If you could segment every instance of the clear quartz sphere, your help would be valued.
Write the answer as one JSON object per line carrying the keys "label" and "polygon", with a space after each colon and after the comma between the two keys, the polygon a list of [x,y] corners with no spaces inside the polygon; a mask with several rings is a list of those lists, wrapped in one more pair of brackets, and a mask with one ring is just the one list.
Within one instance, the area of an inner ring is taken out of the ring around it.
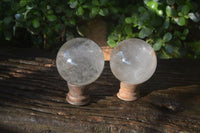
{"label": "clear quartz sphere", "polygon": [[110,66],[113,73],[120,81],[126,82],[130,84],[139,84],[144,82],[150,78],[153,74],[155,72],[157,64],[157,60],[156,55],[153,48],[148,44],[144,41],[139,39],[133,38],[132,39],[128,39],[121,42],[114,48],[111,54],[110,62]]}
{"label": "clear quartz sphere", "polygon": [[86,85],[91,83],[95,81],[100,75],[104,67],[104,58],[103,53],[100,47],[93,41],[89,39],[81,38],[77,38],[68,41],[59,49],[56,60],[56,64],[58,71],[62,78],[66,80],[69,83],[75,85]]}

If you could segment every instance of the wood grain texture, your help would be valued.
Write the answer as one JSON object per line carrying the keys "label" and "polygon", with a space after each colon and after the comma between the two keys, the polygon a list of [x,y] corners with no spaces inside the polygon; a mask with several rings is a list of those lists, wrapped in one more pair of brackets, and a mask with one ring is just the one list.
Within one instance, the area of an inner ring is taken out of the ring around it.
{"label": "wood grain texture", "polygon": [[0,128],[1,132],[21,133],[33,132],[34,133],[55,133],[82,132],[87,133],[91,132],[108,133],[132,133],[136,132],[143,133],[157,133],[180,132],[190,133],[193,132],[200,132],[200,62],[197,60],[159,60],[156,72],[150,80],[142,85],[140,89],[141,93],[141,97],[136,102],[125,102],[120,100],[116,97],[119,87],[119,82],[112,74],[109,66],[109,62],[106,62],[104,70],[100,78],[95,82],[89,86],[90,90],[91,100],[90,104],[86,106],[74,106],[66,103],[65,98],[68,91],[67,84],[59,75],[55,66],[55,60],[47,58],[27,58],[25,57],[21,58],[5,57],[1,55],[0,60]]}

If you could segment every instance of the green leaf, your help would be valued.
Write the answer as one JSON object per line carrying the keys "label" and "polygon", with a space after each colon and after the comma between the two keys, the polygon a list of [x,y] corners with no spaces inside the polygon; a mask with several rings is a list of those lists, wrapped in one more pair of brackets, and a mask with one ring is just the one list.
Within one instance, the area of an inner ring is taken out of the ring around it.
{"label": "green leaf", "polygon": [[157,41],[156,42],[153,46],[153,48],[155,51],[159,51],[161,48],[163,44],[162,40],[160,39]]}
{"label": "green leaf", "polygon": [[188,14],[190,19],[195,22],[199,22],[200,20],[200,15],[197,11],[196,13],[190,13]]}
{"label": "green leaf", "polygon": [[185,40],[187,38],[185,36],[181,36],[180,38],[181,40]]}
{"label": "green leaf", "polygon": [[149,1],[146,3],[148,7],[154,10],[156,10],[158,7],[158,3],[154,1],[150,1],[152,0]]}
{"label": "green leaf", "polygon": [[103,6],[107,4],[108,2],[108,0],[100,0],[101,7],[102,6]]}
{"label": "green leaf", "polygon": [[126,19],[125,17],[125,22],[128,24],[134,23],[132,22],[134,21],[132,17],[127,17]]}
{"label": "green leaf", "polygon": [[143,21],[149,20],[150,18],[150,14],[147,12],[143,13],[140,17],[140,20]]}
{"label": "green leaf", "polygon": [[114,47],[116,46],[116,44],[114,40],[110,39],[107,41],[107,42],[109,46]]}
{"label": "green leaf", "polygon": [[69,21],[71,25],[75,25],[76,24],[74,19],[70,19]]}
{"label": "green leaf", "polygon": [[153,49],[156,51],[159,51],[161,49],[162,45],[160,43],[156,43],[153,45]]}
{"label": "green leaf", "polygon": [[141,5],[138,9],[140,13],[142,13],[146,12],[146,8],[145,8],[142,6]]}
{"label": "green leaf", "polygon": [[47,12],[49,15],[54,13],[53,10],[48,10],[48,12]]}
{"label": "green leaf", "polygon": [[124,28],[126,34],[128,35],[132,34],[132,26],[130,25],[126,25]]}
{"label": "green leaf", "polygon": [[163,40],[166,42],[169,42],[172,38],[172,34],[168,32],[163,36]]}
{"label": "green leaf", "polygon": [[168,29],[170,24],[169,19],[166,19],[163,25],[165,29]]}
{"label": "green leaf", "polygon": [[108,41],[109,39],[117,41],[118,39],[118,38],[117,34],[112,34],[108,36]]}
{"label": "green leaf", "polygon": [[168,17],[172,16],[172,10],[170,6],[166,6],[166,12],[167,16],[170,16]]}
{"label": "green leaf", "polygon": [[99,1],[97,0],[92,0],[92,5],[98,6],[99,5]]}
{"label": "green leaf", "polygon": [[32,0],[20,0],[19,4],[21,7],[26,5],[27,3],[31,1]]}
{"label": "green leaf", "polygon": [[56,20],[58,18],[54,15],[47,15],[47,19],[52,22]]}
{"label": "green leaf", "polygon": [[179,11],[178,16],[184,16],[182,12],[180,12]]}
{"label": "green leaf", "polygon": [[99,15],[104,16],[106,16],[108,13],[108,9],[104,8],[105,9],[100,9],[99,14]]}
{"label": "green leaf", "polygon": [[172,53],[174,50],[173,46],[169,45],[166,45],[165,48],[168,53]]}
{"label": "green leaf", "polygon": [[84,9],[81,7],[80,6],[77,10],[76,14],[79,16],[83,15],[84,13]]}
{"label": "green leaf", "polygon": [[40,23],[38,19],[34,19],[33,21],[32,19],[32,24],[34,28],[36,28],[40,27]]}
{"label": "green leaf", "polygon": [[153,31],[151,31],[153,30],[147,27],[144,27],[139,33],[139,37],[142,38],[148,37],[148,36],[152,34]]}
{"label": "green leaf", "polygon": [[70,3],[70,8],[76,8],[76,7],[78,3],[79,2],[75,1]]}
{"label": "green leaf", "polygon": [[27,5],[26,8],[28,10],[32,10],[33,8],[33,6],[31,6]]}
{"label": "green leaf", "polygon": [[163,11],[161,10],[156,10],[156,13],[160,16],[164,15],[163,14]]}
{"label": "green leaf", "polygon": [[181,17],[174,19],[176,23],[180,26],[181,26],[185,25],[186,21],[184,17]]}
{"label": "green leaf", "polygon": [[17,20],[21,20],[22,19],[22,15],[20,14],[15,14],[15,19]]}
{"label": "green leaf", "polygon": [[187,5],[184,5],[181,10],[181,12],[185,15],[187,15],[189,13],[190,9],[191,8]]}
{"label": "green leaf", "polygon": [[93,7],[90,13],[90,17],[92,18],[96,16],[98,14],[99,10],[97,7]]}
{"label": "green leaf", "polygon": [[172,5],[175,3],[175,0],[167,0],[167,4]]}
{"label": "green leaf", "polygon": [[125,37],[127,38],[125,39],[133,38],[135,36],[131,35],[129,35]]}
{"label": "green leaf", "polygon": [[100,9],[99,14],[99,15],[104,16],[105,16],[105,15],[102,9]]}

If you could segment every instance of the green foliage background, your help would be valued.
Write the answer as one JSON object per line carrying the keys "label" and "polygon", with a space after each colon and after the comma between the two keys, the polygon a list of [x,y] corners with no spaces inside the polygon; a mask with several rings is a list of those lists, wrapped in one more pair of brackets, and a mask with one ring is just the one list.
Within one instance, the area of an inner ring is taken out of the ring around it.
{"label": "green foliage background", "polygon": [[[77,25],[96,17],[102,17],[108,23],[109,33],[107,38],[107,42],[109,46],[113,47],[122,40],[135,37],[140,38],[152,45],[160,58],[200,58],[200,1],[184,0],[145,0],[141,1],[135,0],[122,0],[124,1],[111,0],[50,0],[0,0],[0,38],[4,38],[6,40],[14,40],[19,35],[30,40],[37,47],[43,47],[43,45],[48,49],[55,49],[59,48],[61,44],[70,38],[78,36],[77,29]],[[27,36],[28,32],[32,35]]]}

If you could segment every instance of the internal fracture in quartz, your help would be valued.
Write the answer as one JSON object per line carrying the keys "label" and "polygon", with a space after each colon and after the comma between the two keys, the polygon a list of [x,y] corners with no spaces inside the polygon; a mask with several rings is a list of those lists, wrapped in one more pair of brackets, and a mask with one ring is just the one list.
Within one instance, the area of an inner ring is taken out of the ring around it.
{"label": "internal fracture in quartz", "polygon": [[86,85],[91,83],[95,81],[100,75],[103,69],[104,65],[104,57],[100,47],[94,42],[92,40],[83,38],[77,38],[69,41],[64,44],[60,49],[57,55],[56,61],[56,65],[59,73],[68,83],[76,85]]}

